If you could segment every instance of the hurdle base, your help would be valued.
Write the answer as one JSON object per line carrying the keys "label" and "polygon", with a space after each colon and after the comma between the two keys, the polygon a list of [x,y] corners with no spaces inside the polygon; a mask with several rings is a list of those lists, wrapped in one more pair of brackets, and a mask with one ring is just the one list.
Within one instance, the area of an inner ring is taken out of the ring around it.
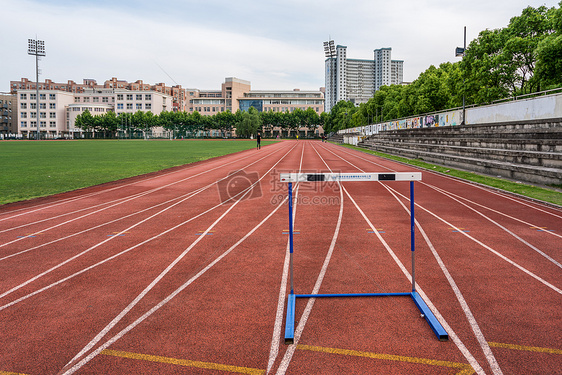
{"label": "hurdle base", "polygon": [[439,340],[440,341],[448,341],[448,334],[436,318],[427,305],[421,296],[415,291],[410,294],[413,300],[420,311],[424,316],[424,317]]}
{"label": "hurdle base", "polygon": [[289,345],[294,343],[294,334],[295,312],[295,294],[291,293],[288,297],[287,310],[286,324],[285,331],[285,345]]}
{"label": "hurdle base", "polygon": [[287,308],[287,314],[285,332],[285,344],[289,345],[294,343],[295,309],[295,304],[296,298],[326,298],[349,297],[385,297],[406,296],[410,296],[439,340],[440,341],[448,341],[448,334],[436,318],[420,295],[415,291],[411,292],[385,293],[368,293],[346,294],[303,294],[297,295],[291,292],[288,297]]}

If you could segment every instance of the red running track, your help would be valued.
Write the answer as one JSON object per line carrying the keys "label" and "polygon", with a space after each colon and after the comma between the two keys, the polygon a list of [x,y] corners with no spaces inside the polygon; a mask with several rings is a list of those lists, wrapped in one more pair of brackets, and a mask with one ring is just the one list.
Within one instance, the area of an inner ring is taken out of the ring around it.
{"label": "red running track", "polygon": [[[284,142],[162,172],[36,200],[0,207],[0,374],[227,374],[562,374],[561,291],[562,211],[423,170],[421,182],[415,182],[416,224],[416,287],[449,334],[448,342],[439,342],[409,297],[297,299],[295,345],[283,344],[288,285],[288,219],[287,186],[278,182],[280,172],[408,172],[413,168],[330,144],[303,140]],[[328,293],[407,292],[411,289],[409,182],[345,182],[340,185],[334,183],[294,185],[294,287],[297,294]],[[237,193],[247,194],[243,199],[224,202]]]}

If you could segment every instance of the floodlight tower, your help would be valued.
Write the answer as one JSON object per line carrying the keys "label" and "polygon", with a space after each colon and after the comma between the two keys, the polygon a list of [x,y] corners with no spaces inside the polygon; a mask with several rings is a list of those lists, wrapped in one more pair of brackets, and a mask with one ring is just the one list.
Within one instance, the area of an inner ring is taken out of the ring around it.
{"label": "floodlight tower", "polygon": [[36,61],[36,110],[37,130],[36,139],[39,140],[40,138],[40,120],[39,91],[39,70],[38,65],[39,57],[43,57],[46,55],[44,41],[39,40],[35,39],[28,39],[28,55],[35,55]]}
{"label": "floodlight tower", "polygon": [[333,40],[330,40],[323,43],[325,55],[327,59],[326,64],[326,95],[328,107],[325,111],[329,111],[336,103],[337,94],[336,91],[337,79],[336,58],[336,50],[335,45]]}

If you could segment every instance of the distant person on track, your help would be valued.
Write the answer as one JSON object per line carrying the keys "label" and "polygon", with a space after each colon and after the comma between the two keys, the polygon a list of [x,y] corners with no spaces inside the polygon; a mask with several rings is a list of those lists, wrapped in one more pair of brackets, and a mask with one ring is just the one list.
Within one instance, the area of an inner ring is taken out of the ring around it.
{"label": "distant person on track", "polygon": [[261,147],[261,133],[258,132],[256,137],[257,143],[257,149],[259,150]]}
{"label": "distant person on track", "polygon": [[323,143],[324,142],[326,141],[325,136],[323,133],[321,137]]}

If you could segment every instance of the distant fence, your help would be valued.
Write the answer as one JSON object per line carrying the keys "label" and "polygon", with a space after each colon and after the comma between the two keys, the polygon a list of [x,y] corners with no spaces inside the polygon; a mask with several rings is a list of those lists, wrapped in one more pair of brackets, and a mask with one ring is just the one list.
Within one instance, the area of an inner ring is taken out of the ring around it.
{"label": "distant fence", "polygon": [[[526,98],[522,97],[517,100],[476,107],[469,107],[465,109],[466,119],[466,124],[478,124],[529,120],[562,118],[562,92],[550,94]],[[359,134],[366,137],[382,131],[443,126],[453,126],[462,124],[463,111],[461,107],[451,110],[411,117],[341,130],[337,132],[344,135]],[[344,143],[356,144],[362,138],[355,136],[344,137]]]}

